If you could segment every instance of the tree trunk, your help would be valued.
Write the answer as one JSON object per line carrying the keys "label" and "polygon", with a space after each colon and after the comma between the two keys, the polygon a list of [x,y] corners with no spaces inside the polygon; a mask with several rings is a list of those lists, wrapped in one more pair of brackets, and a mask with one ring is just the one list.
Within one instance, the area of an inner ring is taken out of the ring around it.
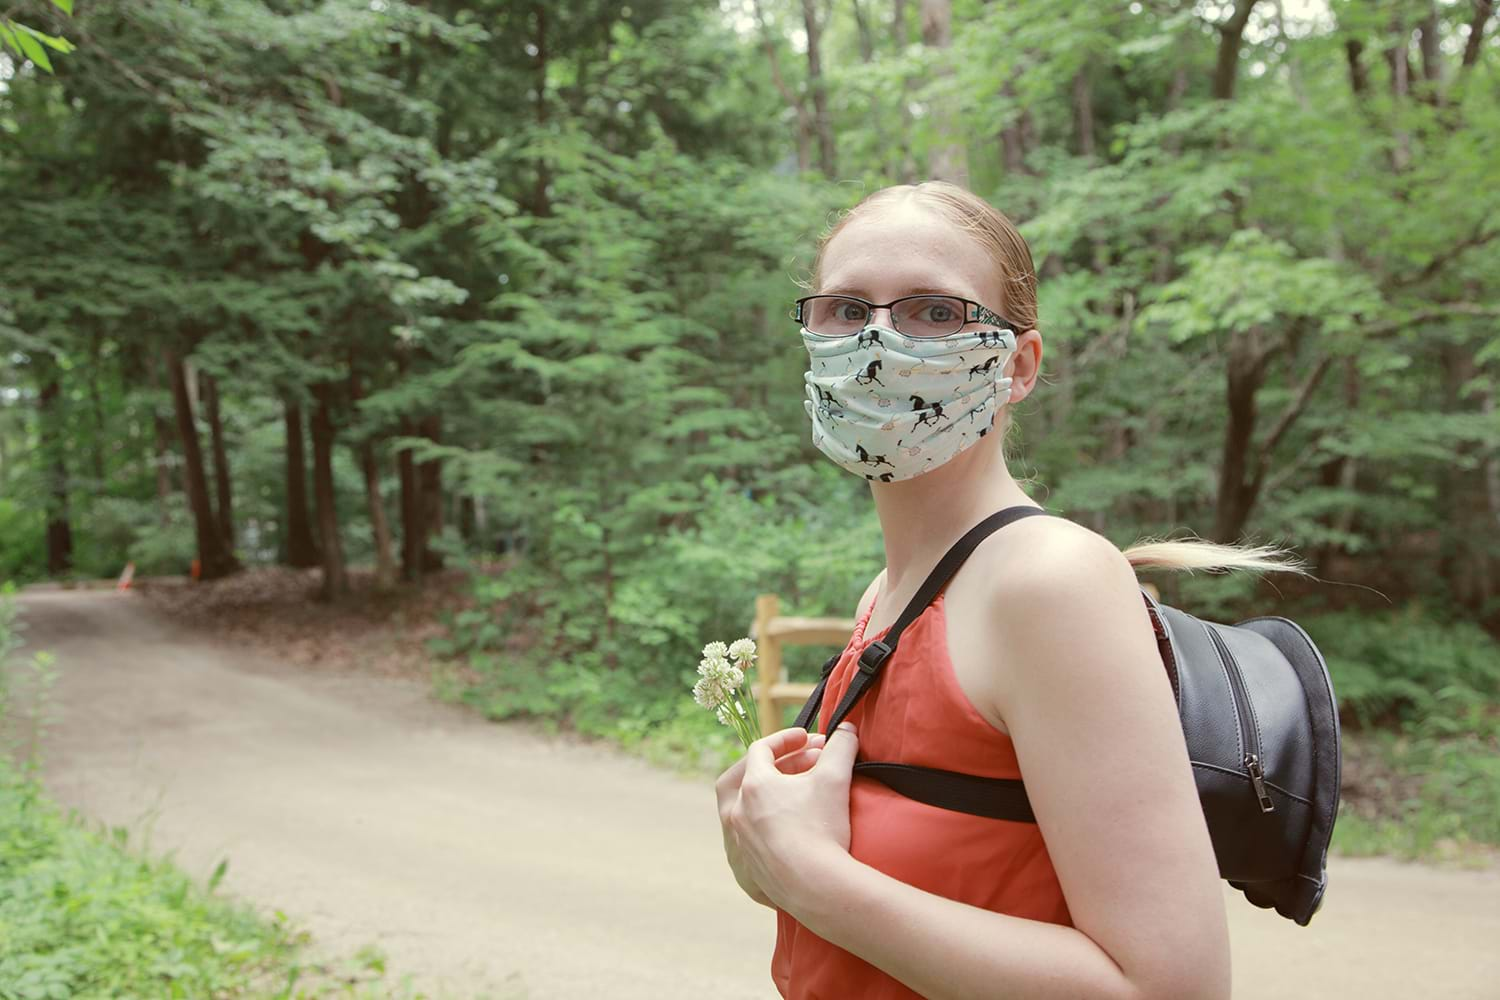
{"label": "tree trunk", "polygon": [[1212,91],[1214,99],[1229,100],[1234,96],[1240,47],[1244,31],[1251,13],[1258,0],[1236,0],[1234,10],[1228,22],[1219,26],[1220,38]]}
{"label": "tree trunk", "polygon": [[[1001,159],[1007,174],[1028,174],[1032,172],[1025,162],[1025,158],[1030,148],[1032,129],[1029,111],[1022,107],[1000,133]],[[1001,88],[1001,95],[1008,100],[1015,100],[1015,88],[1013,79],[1007,79]]]}
{"label": "tree trunk", "polygon": [[1251,446],[1256,422],[1256,396],[1264,378],[1267,355],[1258,347],[1258,334],[1235,334],[1231,341],[1227,367],[1227,420],[1220,466],[1214,539],[1227,543],[1236,542],[1247,520],[1252,499],[1247,490]]}
{"label": "tree trunk", "polygon": [[812,98],[814,128],[818,141],[820,171],[829,179],[836,179],[837,169],[835,140],[828,111],[826,89],[821,64],[821,40],[822,28],[817,15],[816,0],[801,0],[807,39],[808,80]]}
{"label": "tree trunk", "polygon": [[[418,471],[421,481],[421,515],[424,525],[422,564],[425,571],[440,571],[445,564],[440,553],[428,547],[426,543],[442,534],[444,527],[441,463],[439,459],[431,459],[420,464]],[[441,415],[432,414],[422,422],[422,434],[434,443],[441,443]]]}
{"label": "tree trunk", "polygon": [[[168,526],[171,495],[173,487],[170,471],[170,453],[168,424],[153,400],[152,417],[155,440],[155,470],[159,525],[164,528]],[[159,378],[156,365],[148,365],[150,388],[154,391],[159,388]]]}
{"label": "tree trunk", "polygon": [[[392,539],[380,489],[380,480],[376,446],[373,437],[366,437],[357,448],[364,477],[376,559],[375,586],[377,592],[387,592],[395,587],[396,571],[392,553]],[[356,405],[362,396],[360,379],[351,356],[349,385],[352,399]]]}
{"label": "tree trunk", "polygon": [[475,498],[469,495],[462,495],[459,501],[458,523],[461,536],[466,543],[472,547],[478,539],[479,523],[479,516]]}
{"label": "tree trunk", "polygon": [[[548,3],[539,3],[532,5],[535,24],[534,46],[535,72],[534,84],[535,96],[535,117],[539,130],[545,132],[548,121],[548,62],[549,58],[548,15]],[[533,215],[540,217],[551,216],[550,192],[551,172],[545,155],[538,155],[536,162],[536,172],[531,207]]]}
{"label": "tree trunk", "polygon": [[320,535],[323,573],[321,598],[333,601],[348,595],[349,588],[340,539],[336,505],[336,495],[332,467],[334,435],[330,411],[332,389],[325,382],[314,386],[315,405],[311,423],[314,493]]}
{"label": "tree trunk", "polygon": [[1461,73],[1469,70],[1477,63],[1486,26],[1495,11],[1495,0],[1473,0],[1473,13],[1469,27],[1469,32],[1461,62]]}
{"label": "tree trunk", "polygon": [[[960,138],[962,130],[949,110],[947,101],[937,105],[933,112],[938,134],[948,137],[948,141],[935,147],[932,151],[930,169],[932,177],[968,187],[968,173],[965,147]],[[948,50],[951,46],[951,0],[920,0],[920,13],[923,43],[930,49]],[[951,67],[945,65],[936,72],[939,77],[952,77]]]}
{"label": "tree trunk", "polygon": [[94,420],[94,432],[90,450],[95,481],[93,488],[97,495],[108,495],[104,444],[108,436],[98,379],[103,365],[100,358],[101,348],[101,338],[96,336],[92,342],[92,356],[87,379]]}
{"label": "tree trunk", "polygon": [[1419,49],[1422,59],[1422,73],[1425,81],[1434,85],[1431,92],[1436,93],[1436,86],[1441,80],[1442,71],[1438,32],[1438,15],[1434,5],[1429,1],[1427,14],[1419,24]]}
{"label": "tree trunk", "polygon": [[239,568],[225,544],[213,512],[183,359],[172,350],[165,352],[177,424],[184,460],[184,481],[195,522],[200,580],[210,580],[229,575]]}
{"label": "tree trunk", "polygon": [[217,525],[226,548],[233,553],[235,543],[231,485],[216,382],[207,372],[199,372],[199,392],[209,424],[217,500]]}
{"label": "tree trunk", "polygon": [[298,568],[307,568],[321,564],[321,556],[308,514],[303,426],[300,405],[288,397],[283,401],[285,432],[287,522],[285,543],[287,565]]}
{"label": "tree trunk", "polygon": [[[1484,484],[1489,526],[1480,536],[1489,540],[1489,545],[1479,551],[1478,557],[1481,564],[1480,607],[1491,607],[1495,592],[1495,567],[1497,563],[1495,539],[1500,539],[1500,444],[1492,442],[1484,451],[1481,468]],[[1480,409],[1492,427],[1496,425],[1497,410],[1494,391],[1487,387],[1480,395]]]}
{"label": "tree trunk", "polygon": [[45,495],[47,562],[48,576],[62,576],[72,569],[73,546],[69,507],[69,484],[65,453],[66,432],[59,426],[63,419],[59,411],[60,384],[54,366],[47,364],[48,378],[39,395],[39,441],[45,465],[47,486]]}
{"label": "tree trunk", "polygon": [[[398,453],[398,466],[400,486],[400,503],[402,526],[402,578],[408,581],[419,581],[423,574],[423,555],[426,545],[425,521],[422,515],[421,482],[410,448],[402,448]],[[416,436],[416,428],[409,418],[402,421],[402,436]]]}
{"label": "tree trunk", "polygon": [[765,18],[763,8],[759,0],[753,0],[752,6],[760,28],[763,49],[766,54],[773,83],[789,107],[794,111],[797,123],[796,144],[799,171],[806,172],[811,168],[812,156],[811,152],[813,128],[812,116],[808,112],[805,101],[802,96],[793,91],[782,74],[776,37]]}
{"label": "tree trunk", "polygon": [[[1320,472],[1320,484],[1326,488],[1336,488],[1347,495],[1355,489],[1358,481],[1359,464],[1356,456],[1344,455],[1322,465]],[[1359,412],[1361,381],[1356,360],[1352,357],[1344,359],[1344,411],[1351,416]],[[1344,548],[1340,542],[1328,541],[1319,546],[1316,556],[1316,564],[1320,577],[1333,573],[1333,559]],[[1352,503],[1329,516],[1329,524],[1336,532],[1346,535],[1354,528],[1354,507]]]}
{"label": "tree trunk", "polygon": [[[898,175],[902,183],[911,184],[916,180],[916,167],[911,145],[913,126],[909,95],[909,81],[903,71],[900,79],[899,100],[900,145],[902,158],[899,168]],[[893,39],[899,53],[904,53],[908,44],[908,9],[907,0],[893,0]]]}
{"label": "tree trunk", "polygon": [[375,546],[376,562],[375,586],[378,593],[392,590],[396,581],[396,570],[392,550],[392,538],[385,512],[379,484],[379,470],[374,442],[367,440],[360,445],[360,454],[365,480],[367,498]]}
{"label": "tree trunk", "polygon": [[1094,120],[1092,101],[1092,89],[1087,66],[1083,66],[1075,73],[1072,84],[1072,98],[1075,129],[1079,155],[1085,159],[1092,161],[1095,155]]}

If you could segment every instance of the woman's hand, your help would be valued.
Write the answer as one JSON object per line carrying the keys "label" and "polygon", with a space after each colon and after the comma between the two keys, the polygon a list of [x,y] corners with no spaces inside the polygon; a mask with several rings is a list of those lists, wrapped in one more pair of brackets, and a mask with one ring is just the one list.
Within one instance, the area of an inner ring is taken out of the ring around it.
{"label": "woman's hand", "polygon": [[[749,757],[743,756],[717,778],[716,793],[726,856],[737,883],[755,901],[770,907],[776,906],[760,889],[746,871],[743,858],[728,825],[729,808],[737,799]],[[823,734],[809,734],[798,726],[776,735],[784,737],[776,764],[783,773],[796,774],[811,768],[826,740]]]}
{"label": "woman's hand", "polygon": [[858,744],[851,724],[845,723],[826,742],[798,727],[782,730],[751,743],[744,757],[721,776],[716,785],[727,856],[739,882],[752,897],[783,909],[791,909],[799,891],[810,881],[808,874],[831,853],[847,855],[850,846],[849,787]]}

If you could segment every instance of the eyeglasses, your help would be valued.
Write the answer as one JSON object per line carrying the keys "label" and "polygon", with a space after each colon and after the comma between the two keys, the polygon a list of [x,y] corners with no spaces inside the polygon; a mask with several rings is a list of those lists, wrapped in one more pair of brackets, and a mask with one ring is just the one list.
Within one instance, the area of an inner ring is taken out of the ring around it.
{"label": "eyeglasses", "polygon": [[857,297],[838,295],[813,295],[796,300],[789,316],[815,335],[846,336],[863,329],[876,309],[889,309],[893,327],[899,332],[914,337],[940,337],[959,333],[968,322],[990,323],[1019,333],[1020,327],[979,303],[955,296],[939,295],[917,295],[902,297],[885,304],[876,304]]}

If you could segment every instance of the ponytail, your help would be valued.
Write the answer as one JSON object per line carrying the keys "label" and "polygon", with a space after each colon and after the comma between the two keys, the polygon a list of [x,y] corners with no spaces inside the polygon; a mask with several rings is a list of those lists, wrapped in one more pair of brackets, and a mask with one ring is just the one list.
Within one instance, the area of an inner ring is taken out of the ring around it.
{"label": "ponytail", "polygon": [[1278,571],[1309,575],[1307,565],[1287,549],[1273,546],[1236,546],[1202,541],[1160,540],[1144,539],[1122,551],[1134,568],[1155,568],[1171,570],[1245,570]]}

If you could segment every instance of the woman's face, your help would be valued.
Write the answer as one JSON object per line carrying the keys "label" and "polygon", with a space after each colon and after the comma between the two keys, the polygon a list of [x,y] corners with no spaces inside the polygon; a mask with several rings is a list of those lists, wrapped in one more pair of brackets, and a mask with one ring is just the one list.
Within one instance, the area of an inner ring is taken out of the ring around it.
{"label": "woman's face", "polygon": [[[1008,302],[1003,293],[1002,277],[989,254],[973,239],[939,215],[910,202],[878,207],[848,222],[823,249],[819,294],[848,294],[875,302],[888,302],[910,294],[947,293],[975,301],[1006,317]],[[1039,332],[1017,330],[1017,352],[1007,363],[1003,373],[1013,378],[1010,400],[1013,404],[1028,396],[1036,381],[1042,353]],[[890,325],[889,312],[879,309],[870,321]],[[968,330],[985,325],[977,322],[964,327]]]}

